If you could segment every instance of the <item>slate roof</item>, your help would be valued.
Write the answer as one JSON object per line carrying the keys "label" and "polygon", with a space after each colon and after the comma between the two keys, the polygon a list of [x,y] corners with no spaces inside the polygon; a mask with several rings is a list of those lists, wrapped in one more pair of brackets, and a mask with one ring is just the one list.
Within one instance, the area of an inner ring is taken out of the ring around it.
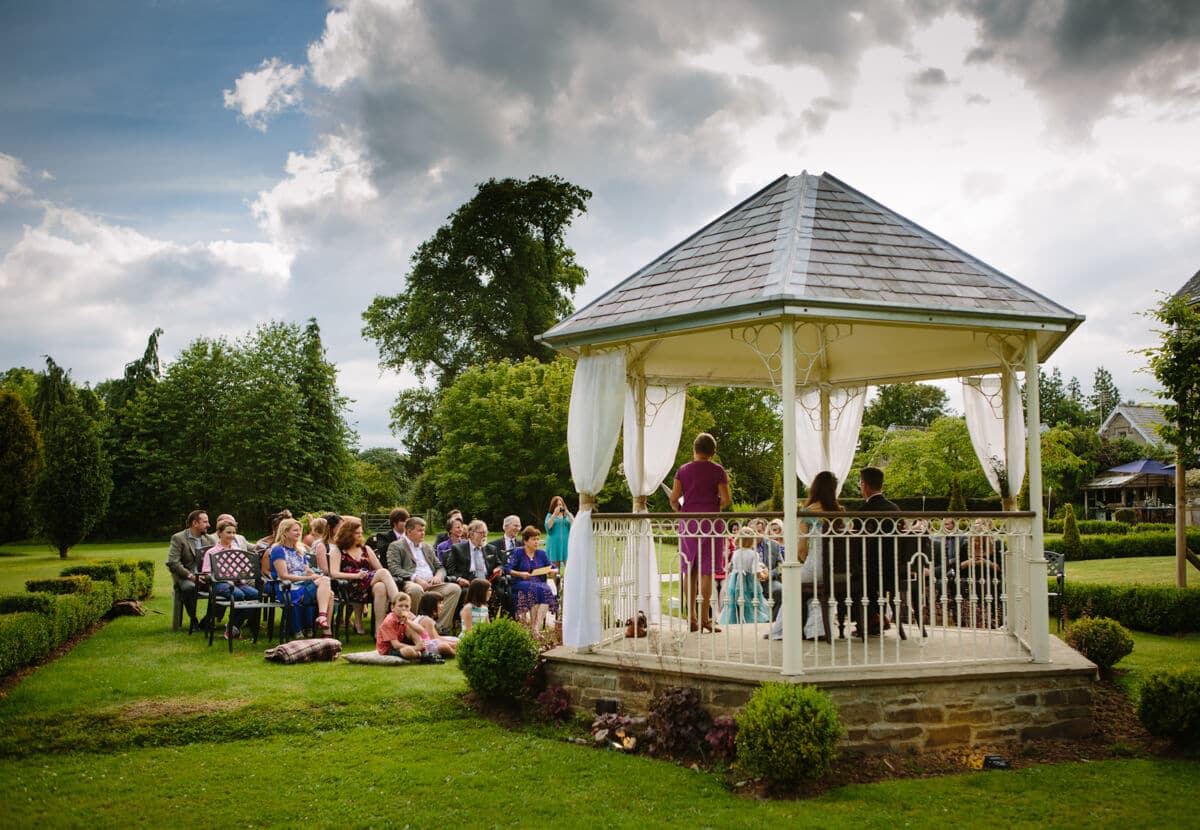
{"label": "slate roof", "polygon": [[1083,318],[1010,278],[832,176],[805,174],[781,177],[672,248],[542,336],[552,344],[584,333],[681,315],[729,314],[774,300],[886,310],[906,309],[942,315],[957,314],[1052,320],[1074,328]]}
{"label": "slate roof", "polygon": [[1152,405],[1136,405],[1122,404],[1115,407],[1096,432],[1103,434],[1113,420],[1118,416],[1123,416],[1138,433],[1143,437],[1147,444],[1161,444],[1169,446],[1158,434],[1156,427],[1166,423],[1160,407]]}
{"label": "slate roof", "polygon": [[1185,299],[1189,305],[1200,303],[1200,271],[1197,271],[1190,279],[1180,290],[1176,292],[1175,296]]}

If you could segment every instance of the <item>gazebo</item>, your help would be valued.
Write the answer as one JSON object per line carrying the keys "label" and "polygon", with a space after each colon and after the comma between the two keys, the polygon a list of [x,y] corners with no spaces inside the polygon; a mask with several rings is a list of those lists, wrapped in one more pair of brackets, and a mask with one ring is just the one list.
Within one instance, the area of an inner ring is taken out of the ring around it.
{"label": "gazebo", "polygon": [[[985,537],[1007,564],[1006,582],[989,601],[1004,602],[1004,636],[1032,663],[1050,662],[1040,514],[1011,512],[1027,466],[1031,505],[1041,505],[1040,445],[1023,437],[1039,434],[1037,370],[1084,318],[1021,284],[828,174],[782,176],[674,246],[606,293],[542,335],[542,341],[577,359],[568,435],[572,472],[580,497],[580,513],[572,534],[565,590],[564,644],[587,656],[602,654],[614,635],[612,622],[640,610],[653,624],[671,616],[671,607],[659,594],[661,574],[654,555],[677,517],[645,515],[645,498],[667,478],[680,438],[685,388],[690,385],[747,386],[778,390],[783,413],[784,550],[795,551],[798,537],[797,475],[806,482],[825,468],[844,480],[851,466],[868,385],[960,377],[974,446],[986,473],[1010,511],[985,516],[905,514],[904,519],[849,521],[851,535],[891,539],[874,550],[905,550],[897,540],[907,534],[938,541],[943,518],[949,535]],[[798,561],[784,561],[781,675],[811,675],[802,635],[802,603],[785,600],[802,595]],[[593,517],[594,497],[607,475],[623,422],[625,439],[624,471],[635,500],[634,515]],[[1017,375],[1026,376],[1027,405],[1023,417]],[[879,600],[882,613],[897,617],[902,610]],[[894,603],[907,586],[887,585]],[[720,517],[708,516],[706,528],[717,533]],[[694,666],[712,666],[722,661],[702,658]]]}

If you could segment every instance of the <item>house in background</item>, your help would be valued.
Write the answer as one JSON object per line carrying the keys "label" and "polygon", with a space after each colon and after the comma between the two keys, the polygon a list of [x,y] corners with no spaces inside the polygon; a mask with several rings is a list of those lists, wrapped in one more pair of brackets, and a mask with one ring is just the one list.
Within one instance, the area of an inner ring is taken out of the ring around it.
{"label": "house in background", "polygon": [[1180,290],[1176,292],[1175,296],[1182,298],[1186,301],[1188,305],[1195,305],[1200,304],[1200,271],[1197,271],[1190,279]]}
{"label": "house in background", "polygon": [[1174,447],[1159,436],[1157,427],[1165,423],[1161,408],[1154,405],[1121,404],[1115,407],[1098,430],[1099,435],[1106,440],[1124,438],[1148,447],[1163,447],[1173,452]]}

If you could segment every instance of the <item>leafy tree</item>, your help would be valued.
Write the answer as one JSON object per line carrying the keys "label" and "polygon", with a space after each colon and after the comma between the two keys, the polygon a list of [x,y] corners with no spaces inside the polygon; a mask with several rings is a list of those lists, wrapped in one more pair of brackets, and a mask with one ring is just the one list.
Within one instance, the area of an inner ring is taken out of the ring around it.
{"label": "leafy tree", "polygon": [[[770,497],[775,474],[782,467],[782,424],[778,396],[772,391],[756,389],[716,387],[695,387],[689,391],[689,404],[696,403],[708,412],[713,422],[711,429],[717,441],[720,461],[730,473],[734,501],[758,503]],[[690,454],[691,440],[695,434],[684,432],[680,443]]]}
{"label": "leafy tree", "polygon": [[[1039,367],[1039,397],[1041,422],[1049,426],[1065,425],[1070,426],[1079,426],[1094,425],[1092,416],[1088,412],[1083,403],[1075,397],[1075,393],[1071,392],[1071,384],[1064,381],[1060,371],[1056,366],[1049,375]],[[1074,388],[1078,388],[1078,381],[1073,377]],[[1024,399],[1024,384],[1022,384],[1022,396]]]}
{"label": "leafy tree", "polygon": [[[405,491],[410,487],[410,480],[407,471],[407,458],[397,450],[389,447],[375,447],[360,451],[357,456],[358,460],[369,463],[390,479],[398,494],[397,498],[402,504],[405,500]],[[390,506],[394,506],[397,502],[393,502]]]}
{"label": "leafy tree", "polygon": [[77,400],[77,394],[69,372],[58,365],[50,356],[45,356],[46,371],[37,375],[37,384],[32,412],[40,428],[44,433],[58,407]]}
{"label": "leafy tree", "polygon": [[316,319],[309,318],[300,342],[299,371],[296,376],[301,407],[299,415],[299,471],[305,480],[307,504],[334,506],[344,502],[350,482],[352,457],[350,449],[356,438],[345,419],[346,399],[338,393],[336,382],[336,368],[327,360]]}
{"label": "leafy tree", "polygon": [[556,177],[534,176],[527,180],[491,179],[415,252],[404,292],[390,297],[377,296],[364,314],[364,335],[378,343],[382,364],[396,369],[409,368],[421,379],[431,372],[443,387],[470,366],[503,359],[518,360],[529,356],[549,361],[553,353],[534,338],[573,310],[570,297],[586,276],[563,239],[571,220],[585,211],[590,192]]}
{"label": "leafy tree", "polygon": [[1150,370],[1163,389],[1156,395],[1165,402],[1163,413],[1166,423],[1160,430],[1162,438],[1179,449],[1187,465],[1194,465],[1200,453],[1200,308],[1189,305],[1180,297],[1167,297],[1148,313],[1162,328],[1157,331],[1160,339],[1159,346],[1141,351],[1147,359]]}
{"label": "leafy tree", "polygon": [[965,498],[982,498],[991,495],[992,491],[974,453],[965,421],[962,417],[940,417],[926,430],[893,430],[886,435],[876,448],[876,462],[886,470],[886,492],[892,497],[942,496],[951,492],[951,482],[957,482]]}
{"label": "leafy tree", "polygon": [[55,407],[44,432],[45,467],[34,489],[32,501],[35,514],[44,535],[59,552],[60,557],[66,558],[70,548],[84,539],[106,512],[112,487],[108,463],[102,449],[97,424],[78,401],[68,401]]}
{"label": "leafy tree", "polygon": [[1043,482],[1047,497],[1055,497],[1058,503],[1072,502],[1078,499],[1083,485],[1091,478],[1094,472],[1095,466],[1077,452],[1083,442],[1077,430],[1061,426],[1044,431],[1041,442]]}
{"label": "leafy tree", "polygon": [[877,426],[885,429],[890,426],[927,426],[945,414],[948,401],[947,393],[939,387],[920,383],[902,383],[880,386],[874,399],[866,406],[863,416],[863,425]]}
{"label": "leafy tree", "polygon": [[364,460],[360,456],[352,461],[352,471],[353,489],[352,504],[355,512],[386,512],[401,502],[401,495],[395,479],[380,467]]}
{"label": "leafy tree", "polygon": [[1089,399],[1090,406],[1095,411],[1097,424],[1102,424],[1111,412],[1121,401],[1120,393],[1113,380],[1111,373],[1103,366],[1099,366],[1095,371],[1093,382],[1093,392]]}
{"label": "leafy tree", "polygon": [[574,364],[565,358],[546,364],[528,358],[520,362],[501,361],[470,368],[445,390],[434,413],[435,423],[446,440],[429,461],[425,472],[437,503],[430,506],[440,510],[454,506],[494,524],[507,513],[517,513],[527,520],[541,518],[552,495],[573,493],[567,450],[566,433]]}
{"label": "leafy tree", "polygon": [[0,542],[23,538],[29,534],[31,521],[29,497],[43,464],[43,448],[41,435],[28,408],[18,393],[8,389],[0,389],[0,470],[4,471],[0,478]]}
{"label": "leafy tree", "polygon": [[26,407],[32,414],[37,388],[37,373],[27,367],[14,367],[5,371],[0,378],[0,389],[11,391],[18,395]]}

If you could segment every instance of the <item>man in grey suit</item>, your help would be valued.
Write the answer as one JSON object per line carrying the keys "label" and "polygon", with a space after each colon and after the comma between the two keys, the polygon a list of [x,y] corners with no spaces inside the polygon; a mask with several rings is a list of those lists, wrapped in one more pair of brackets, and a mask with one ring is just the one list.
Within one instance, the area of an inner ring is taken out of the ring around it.
{"label": "man in grey suit", "polygon": [[194,509],[187,517],[187,527],[172,536],[166,565],[178,590],[193,627],[198,625],[196,612],[197,598],[197,572],[203,550],[215,544],[215,537],[207,533],[209,521],[206,511]]}
{"label": "man in grey suit", "polygon": [[387,552],[387,567],[399,585],[405,584],[404,590],[411,596],[414,613],[419,609],[420,602],[425,593],[432,593],[441,598],[442,604],[437,623],[439,632],[450,633],[462,589],[457,583],[447,582],[445,569],[432,546],[425,542],[425,523],[423,519],[413,516],[404,523],[404,536],[389,545]]}

